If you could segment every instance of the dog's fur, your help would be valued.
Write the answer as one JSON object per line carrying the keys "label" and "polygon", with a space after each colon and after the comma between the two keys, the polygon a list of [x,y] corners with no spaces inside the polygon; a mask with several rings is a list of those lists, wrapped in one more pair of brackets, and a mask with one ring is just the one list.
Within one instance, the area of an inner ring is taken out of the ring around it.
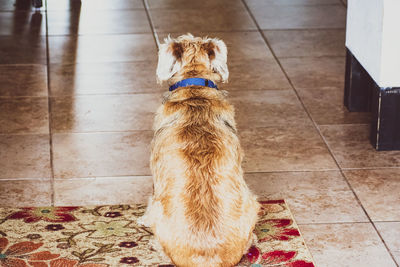
{"label": "dog's fur", "polygon": [[[253,236],[252,232],[256,223],[259,206],[255,196],[249,190],[244,180],[241,165],[243,155],[236,132],[233,107],[225,100],[226,92],[207,87],[197,86],[190,86],[167,93],[163,104],[157,111],[154,125],[155,135],[152,143],[151,166],[154,182],[154,191],[147,210],[142,219],[142,223],[152,228],[164,251],[177,266],[204,267],[231,266],[237,264],[252,242]],[[175,39],[168,38],[160,45],[157,72],[158,81],[172,84],[185,78],[198,77],[204,78],[217,82],[224,82],[228,80],[227,50],[223,40],[193,37],[189,34]]]}

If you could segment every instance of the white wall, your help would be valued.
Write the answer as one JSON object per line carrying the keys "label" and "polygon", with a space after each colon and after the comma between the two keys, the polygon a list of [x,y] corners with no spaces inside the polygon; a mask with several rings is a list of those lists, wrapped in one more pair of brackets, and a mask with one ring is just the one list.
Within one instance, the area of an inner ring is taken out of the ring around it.
{"label": "white wall", "polygon": [[381,70],[380,83],[382,87],[400,87],[400,15],[400,0],[385,0],[384,3],[383,30],[382,45],[381,66]]}
{"label": "white wall", "polygon": [[348,0],[346,41],[346,45],[353,54],[380,87],[400,87],[400,17],[398,16],[400,9],[400,0]]}

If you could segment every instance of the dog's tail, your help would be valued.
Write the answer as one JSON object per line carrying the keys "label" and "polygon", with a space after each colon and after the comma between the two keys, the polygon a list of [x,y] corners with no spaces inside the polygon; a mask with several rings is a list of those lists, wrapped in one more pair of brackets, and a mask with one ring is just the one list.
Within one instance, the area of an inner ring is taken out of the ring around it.
{"label": "dog's tail", "polygon": [[241,254],[236,256],[234,258],[232,254],[229,258],[225,257],[222,257],[218,254],[210,255],[204,251],[203,253],[189,254],[171,255],[170,257],[175,265],[181,267],[229,267],[233,266],[239,262],[242,256]]}
{"label": "dog's tail", "polygon": [[170,258],[176,266],[183,267],[230,267],[235,265],[242,259],[243,253],[247,246],[248,240],[242,239],[244,240],[232,240],[226,243],[221,244],[217,247],[207,247],[209,248],[194,247],[190,245],[177,247],[175,246],[169,249],[164,246],[164,251]]}

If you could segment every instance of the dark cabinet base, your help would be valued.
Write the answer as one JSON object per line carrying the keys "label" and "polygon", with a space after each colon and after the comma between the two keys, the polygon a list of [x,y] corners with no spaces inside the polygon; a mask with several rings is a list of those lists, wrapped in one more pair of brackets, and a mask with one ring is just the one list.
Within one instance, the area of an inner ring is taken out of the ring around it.
{"label": "dark cabinet base", "polygon": [[344,104],[351,111],[365,112],[372,111],[372,116],[370,138],[371,144],[378,150],[400,150],[400,88],[387,88],[379,87],[376,83],[349,50],[347,50],[346,61]]}

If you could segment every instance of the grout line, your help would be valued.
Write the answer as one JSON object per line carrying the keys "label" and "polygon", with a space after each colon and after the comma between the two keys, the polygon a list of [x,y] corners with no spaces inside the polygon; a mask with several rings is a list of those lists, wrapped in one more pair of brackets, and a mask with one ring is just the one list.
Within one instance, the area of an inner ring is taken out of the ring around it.
{"label": "grout line", "polygon": [[6,181],[49,181],[52,179],[50,178],[35,178],[29,177],[25,177],[23,178],[0,178],[0,183]]}
{"label": "grout line", "polygon": [[[150,174],[128,174],[126,175],[122,175],[94,176],[77,177],[73,177],[65,178],[55,177],[55,180],[78,179],[84,179],[103,178],[109,178],[122,177],[120,178],[127,177],[134,177],[153,176]],[[278,173],[290,173],[297,172],[301,173],[316,172],[337,172],[340,170],[336,169],[328,169],[326,170],[315,170],[295,171],[272,171],[270,172],[266,171],[258,172],[244,172],[245,176],[247,174],[259,174]]]}
{"label": "grout line", "polygon": [[[61,134],[95,134],[100,133],[98,134],[105,133],[132,133],[149,132],[153,132],[153,129],[149,128],[145,129],[137,129],[115,130],[96,130],[74,131],[57,131],[50,133],[15,133],[17,134],[11,133],[0,133],[0,137],[2,135],[45,135],[52,134],[50,135]],[[306,124],[300,124],[302,125],[296,124],[282,124],[270,125],[258,127],[239,127],[237,128],[241,131],[240,132],[247,130],[260,129],[283,128],[306,128],[311,125],[308,123]],[[339,170],[339,168],[335,169],[325,169],[328,170]]]}
{"label": "grout line", "polygon": [[281,56],[283,57],[277,56],[278,59],[291,59],[295,58],[304,59],[306,58],[311,59],[315,59],[332,58],[341,58],[345,59],[345,55],[324,55],[320,56]]}
{"label": "grout line", "polygon": [[75,37],[90,36],[88,37],[95,36],[108,36],[127,35],[139,35],[152,34],[152,32],[150,31],[139,31],[135,32],[122,32],[120,33],[116,32],[112,32],[94,33],[68,33],[62,34],[51,34],[47,35],[51,38],[54,37]]}
{"label": "grout line", "polygon": [[149,6],[147,2],[147,0],[142,0],[149,23],[153,34],[153,36],[158,50],[160,42],[159,41],[158,35],[155,29],[153,22],[151,18]]}
{"label": "grout line", "polygon": [[50,134],[47,132],[43,133],[37,132],[38,133],[33,132],[33,133],[26,132],[24,133],[0,133],[0,136],[27,136],[29,135],[34,136],[32,135],[37,136],[44,136],[44,135],[48,136]]}
{"label": "grout line", "polygon": [[6,66],[47,66],[46,62],[45,64],[35,63],[0,63],[0,68]]}
{"label": "grout line", "polygon": [[[150,31],[148,32],[141,32],[119,33],[96,33],[66,34],[50,34],[49,36],[50,38],[55,37],[76,37],[89,36],[87,37],[96,36],[106,36],[127,35],[139,35],[152,34],[156,33],[155,31]],[[250,32],[258,32],[258,30],[256,29],[248,29],[240,30],[242,29],[239,29],[235,30],[220,30],[212,31],[212,33],[231,33]],[[162,31],[161,34],[181,34],[183,33],[178,31],[166,32]],[[10,37],[13,35],[0,35],[0,37]],[[150,26],[152,30],[153,30],[153,23],[151,22]],[[290,29],[276,29],[279,30],[292,30]],[[334,28],[332,29],[337,29],[339,30],[341,28]],[[324,31],[324,28],[319,29]],[[42,37],[45,37],[45,34],[43,34]],[[154,38],[158,38],[158,36]]]}
{"label": "grout line", "polygon": [[399,267],[393,255],[382,236],[375,225],[362,203],[358,196],[351,185],[344,173],[340,165],[328,143],[324,136],[322,134],[318,125],[312,117],[310,113],[304,104],[300,96],[288,75],[284,69],[279,59],[274,52],[266,37],[261,30],[259,25],[254,16],[251,12],[248,6],[244,0],[242,0],[244,5],[262,35],[264,41],[271,51],[274,58],[277,62],[283,73],[287,79],[308,116],[312,122],[315,128],[319,134],[332,158],[339,169],[340,173],[341,173],[342,177],[352,192],[357,202],[358,203],[378,235],[381,241],[384,245],[387,251],[391,257],[396,266]]}
{"label": "grout line", "polygon": [[36,99],[45,98],[49,97],[46,95],[40,95],[36,96],[24,95],[0,95],[0,100],[5,99],[21,99],[25,98],[32,99],[30,98]]}
{"label": "grout line", "polygon": [[[56,62],[50,63],[50,65],[63,66],[87,65],[106,64],[133,64],[138,63],[136,64],[143,63],[157,63],[157,59],[149,59],[147,60],[113,61],[91,61],[63,63],[64,62]],[[290,58],[345,58],[345,55],[326,55],[322,56],[314,56],[310,57],[306,56],[284,57],[278,57],[283,59]],[[32,65],[45,66],[48,64],[23,64],[5,63],[0,65],[0,67],[5,66],[28,66]],[[239,32],[245,33],[250,32],[255,33],[259,33],[259,31],[242,31],[238,32],[230,32],[233,33],[241,33]],[[263,59],[258,58],[254,58],[251,60],[260,60],[271,59],[268,57]],[[155,33],[154,39],[158,40],[158,35]],[[335,86],[330,86],[322,89],[329,89]],[[229,61],[232,62],[238,62],[241,60],[234,60]],[[224,32],[212,32],[217,34],[220,33],[226,33]],[[312,88],[302,88],[305,89],[314,89]],[[261,89],[264,90],[270,90],[268,89]],[[48,36],[51,38],[53,36]],[[152,33],[147,33],[150,34]]]}
{"label": "grout line", "polygon": [[340,31],[347,30],[343,27],[337,27],[335,28],[288,28],[264,29],[259,29],[263,32],[284,31],[314,31],[312,30],[319,31]]}
{"label": "grout line", "polygon": [[[324,27],[318,28],[320,27],[308,27],[306,28],[260,28],[259,30],[260,32],[277,31],[327,31],[332,30],[336,31],[341,30],[346,30],[346,28],[344,27],[334,27],[330,28]],[[255,31],[257,30],[252,30]]]}
{"label": "grout line", "polygon": [[11,10],[0,10],[0,13],[12,13],[10,14],[18,13],[16,14],[21,13],[21,14],[24,13],[38,13],[36,12],[43,13],[47,11],[45,9],[37,8],[39,9],[33,8],[30,9],[24,10],[15,10],[17,9]]}
{"label": "grout line", "polygon": [[[89,177],[91,176],[79,177],[70,177],[66,178],[56,177],[55,176],[54,181],[64,181],[81,180],[85,180],[104,179],[125,178],[127,179],[132,178],[134,179],[140,177],[152,177],[152,175],[150,174],[134,174],[130,175],[118,175],[112,176],[114,175],[102,176],[97,176]],[[23,178],[0,178],[0,183],[6,181],[51,181],[51,178],[39,178],[25,177]]]}
{"label": "grout line", "polygon": [[120,134],[127,133],[125,134],[134,133],[153,132],[153,130],[151,129],[137,129],[139,130],[134,130],[116,131],[118,130],[110,131],[95,131],[77,132],[70,131],[68,132],[55,132],[51,134],[54,135],[58,135],[75,134],[88,134],[86,135],[95,134],[106,134],[110,133],[115,134]]}
{"label": "grout line", "polygon": [[[89,65],[106,64],[110,64],[108,63],[115,64],[120,64],[145,63],[157,63],[157,60],[155,59],[142,59],[144,60],[140,60],[122,61],[114,61],[110,60],[104,61],[89,61],[64,63],[62,62],[58,62],[50,63],[51,65],[62,66],[66,66],[85,65]],[[1,63],[0,65],[1,67]]]}
{"label": "grout line", "polygon": [[108,64],[124,64],[143,63],[157,63],[157,60],[155,59],[146,59],[144,60],[137,60],[117,61],[91,61],[71,62],[65,62],[67,63],[61,62],[56,62],[50,63],[51,65],[62,66],[89,65]]}
{"label": "grout line", "polygon": [[[105,13],[110,11],[113,12],[128,11],[142,11],[145,9],[141,7],[124,8],[120,7],[122,8],[110,9],[98,9],[94,11],[98,12],[101,13],[101,12]],[[50,14],[51,13],[70,13],[74,11],[76,11],[72,8],[68,8],[66,9],[52,9],[48,10]],[[82,6],[81,9],[82,11]]]}
{"label": "grout line", "polygon": [[[115,130],[98,130],[76,131],[56,131],[51,133],[47,132],[41,133],[42,132],[22,133],[0,133],[0,136],[19,135],[40,135],[71,134],[90,134],[113,133],[131,133],[150,132],[154,132],[150,127],[146,129],[137,129]],[[279,124],[269,125],[257,127],[238,127],[239,131],[257,129],[286,128],[300,128],[298,127],[304,128],[309,126],[311,124],[307,123],[308,124]],[[396,169],[400,168],[400,166],[391,166],[387,167],[376,167],[354,168],[340,168],[345,171],[349,170],[380,169]],[[339,168],[335,169],[329,168],[328,169],[306,170],[285,170],[269,171],[272,172],[287,172],[308,171],[331,170],[339,170]],[[255,173],[259,173],[256,170]],[[264,170],[260,172],[265,172]]]}
{"label": "grout line", "polygon": [[[165,92],[165,88],[161,88],[159,89],[149,89],[148,91],[128,92],[114,93],[110,92],[100,93],[77,93],[72,95],[60,94],[54,94],[49,97],[54,98],[70,98],[81,97],[104,96],[112,96],[137,95],[141,94],[146,95],[152,95],[150,94],[158,95]],[[292,89],[291,88],[287,88],[281,89],[281,87],[277,87],[277,88],[266,89],[258,88],[246,89],[246,92],[279,92],[292,91]],[[241,91],[238,89],[229,89],[230,94],[240,93]],[[42,97],[40,96],[17,96],[20,97]],[[12,96],[0,96],[0,98],[5,97],[14,97]],[[158,85],[155,85],[155,86],[151,88],[158,87]]]}
{"label": "grout line", "polygon": [[357,221],[352,222],[350,221],[346,221],[344,222],[319,222],[301,223],[297,223],[298,226],[316,225],[332,225],[349,224],[370,224],[370,222],[368,221],[363,222]]}
{"label": "grout line", "polygon": [[[371,124],[367,123],[340,123],[336,124],[319,124],[319,126],[327,127],[334,126],[368,126]],[[369,112],[361,112],[364,113],[371,113]],[[302,90],[301,88],[300,90]],[[333,90],[335,90],[334,88]]]}
{"label": "grout line", "polygon": [[361,170],[371,170],[388,169],[400,169],[400,166],[392,166],[388,167],[367,167],[351,168],[340,168],[344,171]]}
{"label": "grout line", "polygon": [[45,7],[46,35],[46,54],[47,76],[47,90],[48,96],[47,94],[48,104],[48,116],[49,125],[48,123],[49,131],[49,142],[50,152],[49,150],[50,156],[50,171],[51,175],[50,179],[51,195],[51,206],[54,206],[54,173],[53,152],[53,145],[51,125],[52,125],[51,107],[50,88],[50,62],[49,48],[48,21],[47,4],[47,0],[45,0],[44,3]]}
{"label": "grout line", "polygon": [[[286,7],[284,6],[295,7],[319,7],[336,6],[340,6],[342,5],[341,0],[337,0],[339,1],[337,3],[333,3],[305,4],[299,4],[279,5],[271,5],[274,6],[281,6]],[[174,7],[154,7],[149,9],[156,11],[179,11],[184,12],[187,10],[193,10],[193,7],[183,7],[178,9]],[[201,11],[210,9],[213,10],[219,10],[223,9],[222,7],[218,7],[207,6],[196,9]],[[238,7],[230,7],[229,11],[230,10],[239,11],[243,10],[242,6]],[[255,10],[258,7],[254,6]]]}
{"label": "grout line", "polygon": [[244,174],[266,174],[283,173],[300,173],[319,172],[337,172],[340,170],[338,169],[319,169],[315,170],[282,170],[264,171],[244,171]]}
{"label": "grout line", "polygon": [[379,220],[375,220],[374,223],[400,223],[400,220],[389,220],[385,221]]}
{"label": "grout line", "polygon": [[104,176],[83,177],[79,177],[59,178],[55,178],[55,181],[59,181],[57,182],[64,181],[78,181],[91,180],[89,181],[95,180],[114,179],[120,179],[118,178],[125,179],[129,179],[146,178],[150,178],[153,176],[150,174],[135,174],[131,175],[128,175]]}

